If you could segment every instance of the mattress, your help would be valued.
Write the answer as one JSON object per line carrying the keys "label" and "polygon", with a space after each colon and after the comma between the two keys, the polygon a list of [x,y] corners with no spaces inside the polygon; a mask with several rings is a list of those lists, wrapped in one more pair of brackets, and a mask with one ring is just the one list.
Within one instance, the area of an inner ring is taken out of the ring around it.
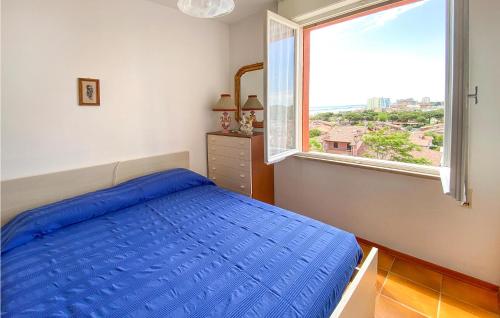
{"label": "mattress", "polygon": [[328,317],[339,301],[363,253],[352,234],[304,216],[219,188],[206,178],[185,169],[175,169],[139,178],[114,187],[81,196],[22,213],[2,228],[2,309],[3,317]]}

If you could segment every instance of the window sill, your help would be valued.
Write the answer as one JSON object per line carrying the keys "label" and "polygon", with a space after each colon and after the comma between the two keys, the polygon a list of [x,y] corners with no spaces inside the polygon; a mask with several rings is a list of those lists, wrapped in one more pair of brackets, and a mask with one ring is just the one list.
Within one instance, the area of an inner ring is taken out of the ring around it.
{"label": "window sill", "polygon": [[436,180],[440,180],[440,167],[427,166],[389,161],[358,157],[351,157],[342,155],[328,154],[316,152],[303,152],[295,155],[294,156],[301,159],[316,160],[333,164],[337,164],[373,170],[406,175],[423,178]]}

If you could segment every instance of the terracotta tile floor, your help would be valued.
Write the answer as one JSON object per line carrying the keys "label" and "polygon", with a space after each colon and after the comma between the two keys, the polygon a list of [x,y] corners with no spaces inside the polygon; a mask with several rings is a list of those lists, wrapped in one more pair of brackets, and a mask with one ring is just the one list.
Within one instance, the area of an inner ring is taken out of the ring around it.
{"label": "terracotta tile floor", "polygon": [[[379,251],[377,286],[376,318],[387,318],[414,317],[418,318],[429,317],[449,318],[492,317],[500,318],[499,297],[498,293],[476,287],[425,268],[418,264],[408,262]],[[360,244],[366,255],[371,247]]]}

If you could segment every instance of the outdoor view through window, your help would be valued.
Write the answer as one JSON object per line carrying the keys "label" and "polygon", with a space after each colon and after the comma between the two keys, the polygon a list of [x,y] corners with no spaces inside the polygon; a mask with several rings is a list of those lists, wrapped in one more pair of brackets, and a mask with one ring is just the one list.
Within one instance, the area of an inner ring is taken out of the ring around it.
{"label": "outdoor view through window", "polygon": [[446,12],[446,0],[422,0],[313,30],[310,34],[309,113],[309,150],[337,154],[428,165],[439,166],[442,154],[444,127]]}

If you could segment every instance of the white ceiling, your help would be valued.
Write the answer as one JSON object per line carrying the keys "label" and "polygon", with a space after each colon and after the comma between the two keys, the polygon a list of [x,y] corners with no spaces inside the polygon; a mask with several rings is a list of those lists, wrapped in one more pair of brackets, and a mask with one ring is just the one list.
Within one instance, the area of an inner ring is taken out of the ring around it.
{"label": "white ceiling", "polygon": [[[229,24],[236,22],[262,10],[267,9],[272,7],[277,0],[235,0],[235,7],[234,11],[230,14],[216,19],[217,20]],[[175,9],[177,8],[177,0],[149,0]]]}

